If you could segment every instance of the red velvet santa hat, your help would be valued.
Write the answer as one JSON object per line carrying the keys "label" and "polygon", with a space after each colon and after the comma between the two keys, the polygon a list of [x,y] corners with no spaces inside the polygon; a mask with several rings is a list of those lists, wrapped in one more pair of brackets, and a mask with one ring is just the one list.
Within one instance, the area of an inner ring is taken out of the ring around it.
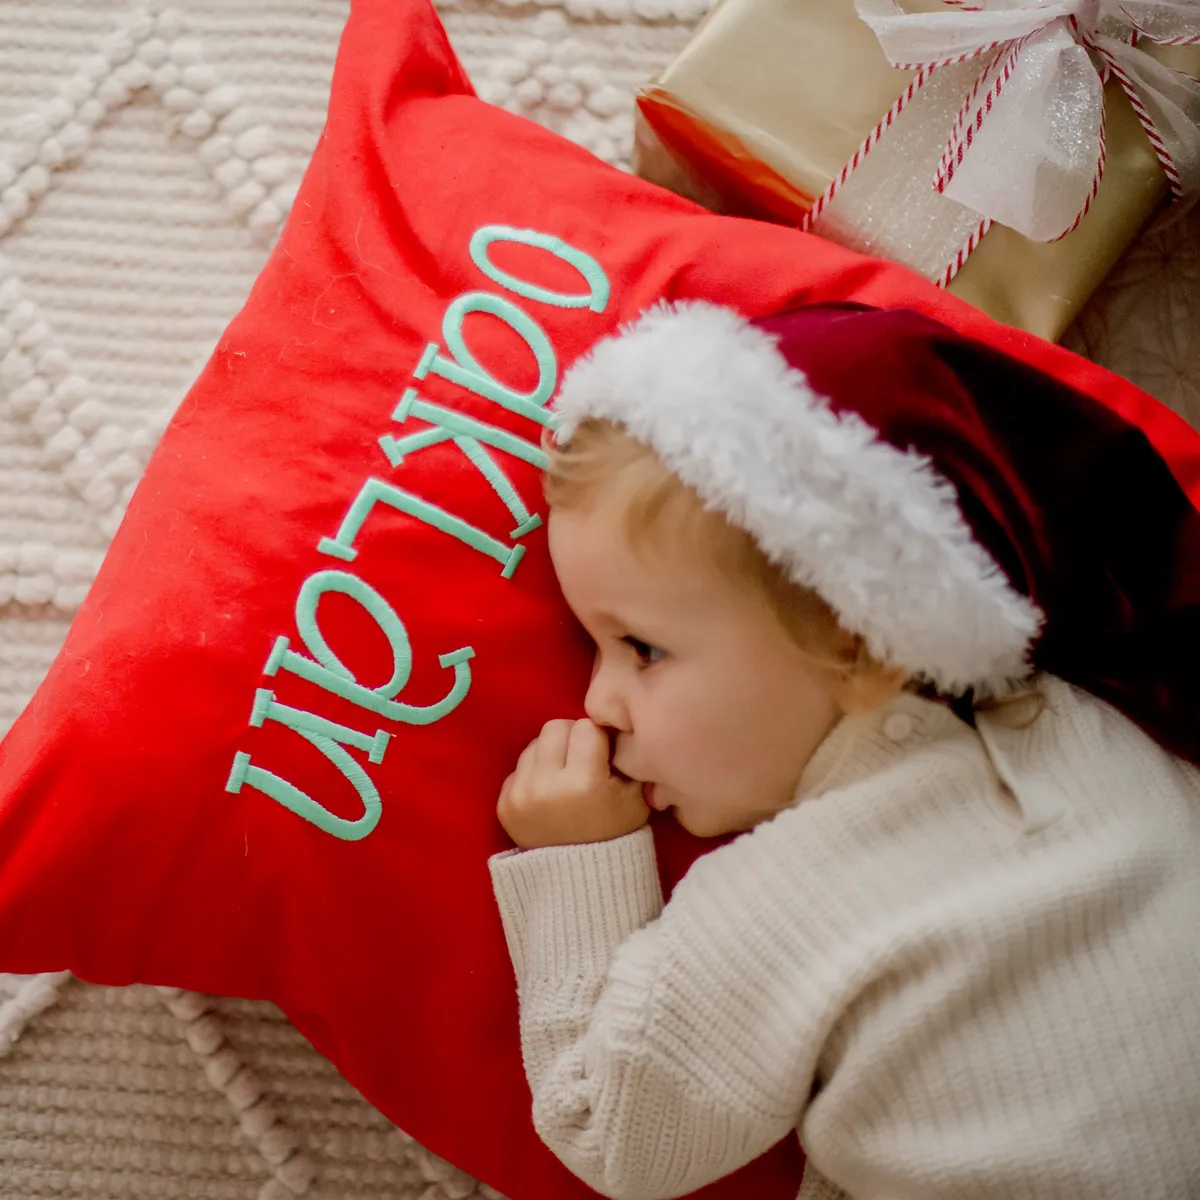
{"label": "red velvet santa hat", "polygon": [[913,311],[824,304],[753,321],[713,304],[662,305],[596,347],[567,373],[555,402],[561,443],[586,416],[609,418],[652,447],[706,503],[752,534],[768,556],[825,599],[873,654],[950,694],[1000,692],[1036,669],[1051,671],[1117,706],[1170,750],[1200,763],[1200,515],[1140,430],[1086,395]]}

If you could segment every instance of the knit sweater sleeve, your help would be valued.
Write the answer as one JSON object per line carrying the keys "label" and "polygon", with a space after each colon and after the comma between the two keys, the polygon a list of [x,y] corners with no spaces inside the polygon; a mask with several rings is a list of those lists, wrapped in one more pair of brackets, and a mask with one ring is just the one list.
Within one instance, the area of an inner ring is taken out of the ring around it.
{"label": "knit sweater sleeve", "polygon": [[621,1200],[654,1200],[686,1194],[749,1163],[793,1130],[811,1087],[813,1065],[795,1052],[807,1032],[789,979],[764,977],[758,957],[774,958],[770,946],[745,946],[746,920],[692,902],[721,895],[721,889],[678,887],[670,905],[663,909],[650,831],[645,830],[605,843],[500,854],[491,860],[492,880],[518,982],[522,1046],[537,1133],[568,1168],[601,1194]]}

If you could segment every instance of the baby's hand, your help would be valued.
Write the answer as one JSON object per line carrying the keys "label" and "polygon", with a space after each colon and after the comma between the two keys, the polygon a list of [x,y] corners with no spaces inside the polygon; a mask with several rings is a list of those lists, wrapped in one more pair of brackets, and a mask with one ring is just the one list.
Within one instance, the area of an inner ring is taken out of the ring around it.
{"label": "baby's hand", "polygon": [[635,831],[647,822],[649,815],[640,784],[615,777],[609,769],[609,743],[605,732],[589,720],[550,720],[519,758],[515,772],[503,783],[496,814],[507,833],[520,848],[530,848],[610,840]]}

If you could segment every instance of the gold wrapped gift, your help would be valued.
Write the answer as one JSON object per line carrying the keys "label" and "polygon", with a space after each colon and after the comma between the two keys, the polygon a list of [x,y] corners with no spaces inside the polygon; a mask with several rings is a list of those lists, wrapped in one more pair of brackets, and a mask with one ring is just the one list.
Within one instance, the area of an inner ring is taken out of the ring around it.
{"label": "gold wrapped gift", "polygon": [[[852,0],[721,0],[672,66],[639,93],[634,166],[639,175],[719,211],[799,225],[917,73],[892,67],[873,31],[859,19]],[[948,284],[951,291],[1002,321],[1057,341],[1124,250],[1169,195],[1163,168],[1125,92],[1114,77],[1105,86],[1107,160],[1100,188],[1078,227],[1057,241],[1035,242],[1000,224],[992,224]],[[971,211],[932,193],[928,170],[919,178],[898,178],[894,148],[888,163],[869,154],[849,179],[856,190],[833,222],[818,220],[813,232],[906,264],[937,280],[922,239],[928,225]],[[1138,51],[1200,79],[1200,46],[1160,46],[1141,41]],[[979,65],[966,63],[957,79],[950,68],[937,77],[961,96]],[[934,12],[945,7],[939,0],[904,0],[904,12]]]}

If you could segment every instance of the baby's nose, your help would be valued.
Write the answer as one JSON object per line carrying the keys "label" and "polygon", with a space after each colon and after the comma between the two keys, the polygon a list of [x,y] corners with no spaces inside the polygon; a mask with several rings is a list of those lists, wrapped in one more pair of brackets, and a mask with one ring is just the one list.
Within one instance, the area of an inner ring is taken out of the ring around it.
{"label": "baby's nose", "polygon": [[584,709],[587,716],[598,725],[619,731],[628,731],[629,725],[627,711],[614,680],[599,664],[594,668],[591,682],[584,700]]}

